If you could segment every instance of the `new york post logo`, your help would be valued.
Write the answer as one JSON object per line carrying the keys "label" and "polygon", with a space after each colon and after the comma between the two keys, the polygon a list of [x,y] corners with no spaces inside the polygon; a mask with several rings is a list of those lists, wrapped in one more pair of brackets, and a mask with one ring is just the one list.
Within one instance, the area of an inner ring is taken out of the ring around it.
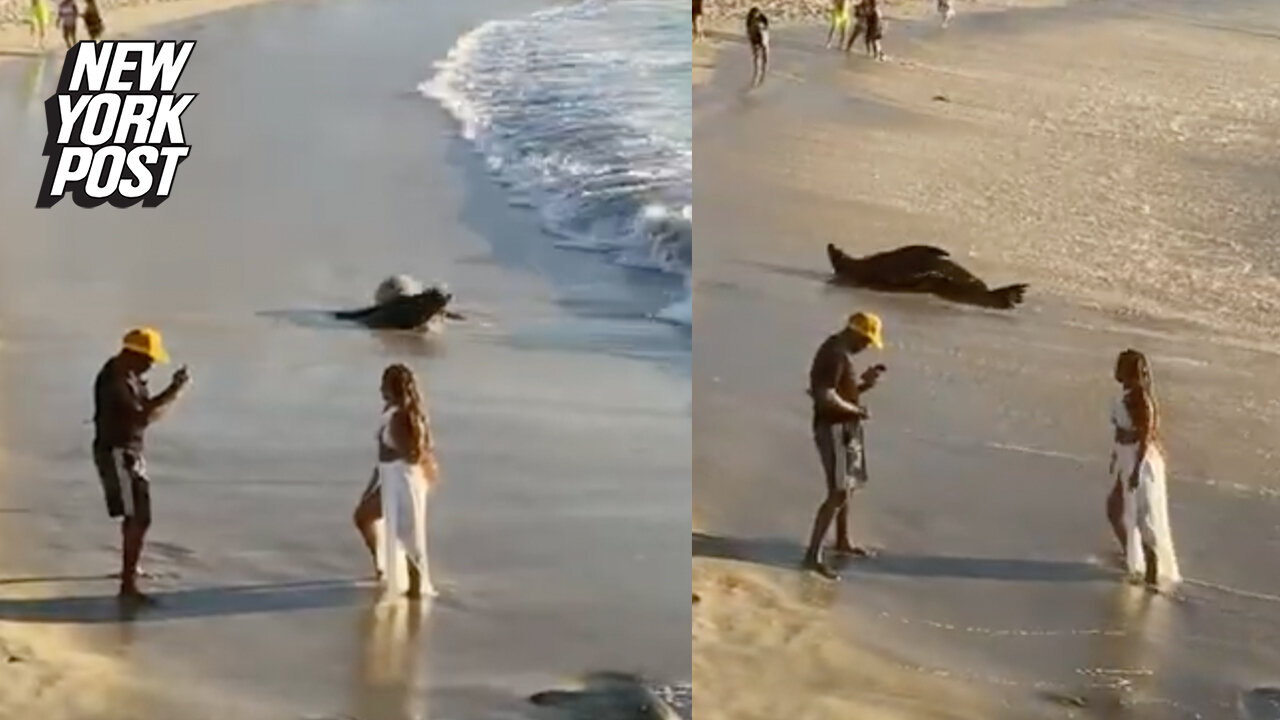
{"label": "new york post logo", "polygon": [[81,41],[68,51],[56,93],[44,101],[48,132],[43,155],[49,158],[36,208],[50,208],[70,192],[75,205],[89,209],[107,202],[120,209],[140,203],[145,207],[156,207],[169,197],[177,168],[190,154],[180,117],[197,95],[173,92],[195,45],[195,41],[106,41],[98,43]]}

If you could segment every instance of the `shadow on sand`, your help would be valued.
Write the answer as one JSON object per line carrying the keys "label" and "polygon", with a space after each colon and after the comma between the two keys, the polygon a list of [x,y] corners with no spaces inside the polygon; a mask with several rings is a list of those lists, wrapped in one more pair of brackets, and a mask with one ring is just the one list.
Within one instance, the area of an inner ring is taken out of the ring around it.
{"label": "shadow on sand", "polygon": [[0,599],[0,621],[66,624],[99,624],[126,621],[155,622],[194,618],[297,611],[352,606],[367,602],[373,590],[350,579],[327,580],[194,589],[153,593],[158,605],[139,609],[120,603],[115,595],[74,596],[42,598]]}
{"label": "shadow on sand", "polygon": [[102,581],[114,579],[119,575],[106,574],[86,575],[42,576],[6,578],[0,578],[0,586],[7,586],[31,584],[45,584]]}
{"label": "shadow on sand", "polygon": [[[852,574],[1026,582],[1079,582],[1114,581],[1115,573],[1085,562],[1004,558],[980,558],[945,556],[901,555],[882,553],[875,557],[850,563],[842,571]],[[800,544],[785,539],[738,539],[693,532],[692,541],[692,556],[739,561],[786,569],[797,569],[804,550]]]}
{"label": "shadow on sand", "polygon": [[374,330],[364,327],[357,323],[335,319],[331,310],[267,310],[257,312],[256,316],[270,319],[306,329],[333,331],[357,331],[366,333],[377,339],[391,356],[428,357],[442,356],[444,352],[443,346],[436,342],[442,332],[438,326],[427,331],[393,330]]}

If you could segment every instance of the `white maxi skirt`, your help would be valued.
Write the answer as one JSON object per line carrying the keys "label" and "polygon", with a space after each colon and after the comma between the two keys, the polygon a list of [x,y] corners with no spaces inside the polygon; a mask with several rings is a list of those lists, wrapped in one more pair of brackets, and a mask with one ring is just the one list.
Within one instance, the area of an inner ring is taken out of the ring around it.
{"label": "white maxi skirt", "polygon": [[421,574],[423,595],[434,596],[436,592],[430,579],[426,537],[426,516],[428,485],[421,466],[401,461],[379,463],[378,470],[382,516],[377,528],[378,536],[377,568],[381,572],[388,591],[394,594],[403,593],[408,587],[408,569],[411,562]]}
{"label": "white maxi skirt", "polygon": [[[1126,565],[1129,573],[1140,577],[1145,574],[1144,544],[1153,548],[1157,559],[1158,580],[1176,584],[1182,580],[1170,526],[1164,458],[1158,448],[1150,447],[1144,457],[1138,458],[1138,444],[1116,446],[1116,476],[1123,490],[1124,506],[1123,518],[1127,540]],[[1129,481],[1135,462],[1139,462],[1137,489],[1130,489]]]}

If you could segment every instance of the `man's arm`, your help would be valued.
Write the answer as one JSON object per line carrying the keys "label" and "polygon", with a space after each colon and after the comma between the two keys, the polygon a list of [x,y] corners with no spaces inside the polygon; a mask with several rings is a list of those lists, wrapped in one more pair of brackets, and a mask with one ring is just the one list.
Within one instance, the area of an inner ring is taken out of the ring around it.
{"label": "man's arm", "polygon": [[150,425],[162,417],[179,395],[189,380],[186,367],[184,366],[176,371],[169,386],[160,393],[152,397],[141,397],[141,408],[145,422]]}

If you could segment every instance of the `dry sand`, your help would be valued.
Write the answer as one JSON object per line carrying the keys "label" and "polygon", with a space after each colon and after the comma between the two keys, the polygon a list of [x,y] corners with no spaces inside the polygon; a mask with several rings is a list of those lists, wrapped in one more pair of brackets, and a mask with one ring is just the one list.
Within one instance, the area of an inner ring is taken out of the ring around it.
{"label": "dry sand", "polygon": [[[774,72],[761,90],[746,92],[751,65],[736,28],[714,36],[698,56],[704,85],[695,92],[699,229],[694,435],[695,587],[694,661],[699,709],[770,707],[836,720],[896,712],[906,717],[1146,719],[1261,717],[1280,664],[1280,575],[1275,572],[1280,494],[1273,440],[1280,435],[1275,371],[1280,361],[1273,316],[1280,298],[1280,256],[1274,243],[1280,188],[1280,110],[1269,78],[1280,77],[1280,10],[1263,3],[1192,4],[1091,3],[961,15],[945,33],[931,19],[890,25],[885,64],[820,50],[826,27],[812,22],[775,32]],[[857,535],[886,549],[879,559],[846,567],[846,579],[822,595],[794,571],[822,488],[802,393],[811,352],[847,311],[877,310],[887,322],[889,373],[869,400],[872,485],[856,502]],[[1121,583],[1109,565],[1110,541],[1103,517],[1111,363],[1117,351],[1132,344],[1153,358],[1169,448],[1174,529],[1188,582],[1177,597],[1149,597]],[[1030,281],[1029,305],[1012,314],[967,310],[929,299],[829,289],[823,246],[829,241],[858,254],[914,242],[942,245],[992,283]],[[886,685],[896,688],[875,711],[845,702]],[[778,673],[775,656],[785,657],[805,672]]]}
{"label": "dry sand", "polygon": [[[102,6],[106,29],[104,41],[131,36],[156,26],[260,3],[266,0],[168,0],[126,5],[122,7]],[[57,28],[50,28],[45,38],[44,48],[39,48],[32,36],[28,25],[21,23],[0,24],[0,62],[9,59],[46,55],[60,55],[66,51]],[[81,28],[81,39],[88,39]]]}
{"label": "dry sand", "polygon": [[[828,23],[831,5],[831,0],[705,0],[704,13],[710,22],[709,27],[728,32],[741,32],[746,13],[752,5],[761,8],[775,26],[819,22]],[[996,11],[1013,8],[1044,7],[1059,5],[1062,0],[959,0],[952,3],[957,14]],[[882,0],[881,7],[887,20],[936,16],[936,3],[930,0]]]}
{"label": "dry sand", "polygon": [[[0,690],[0,717],[11,718],[47,717],[74,720],[109,716],[119,704],[119,697],[128,693],[128,676],[119,663],[81,650],[81,644],[65,628],[24,626],[8,623],[0,629]],[[254,4],[264,0],[178,0],[171,2],[144,3],[120,7],[103,6],[108,29],[105,40],[134,36],[156,26]],[[59,56],[65,49],[55,28],[48,29],[43,49],[37,46],[28,26],[22,23],[0,24],[0,63]],[[29,93],[45,86],[47,64],[41,62],[25,73],[24,90]],[[15,585],[10,581],[0,581],[0,587],[11,589]],[[44,99],[28,95],[27,100],[34,103]],[[7,232],[16,234],[17,229],[10,225]]]}
{"label": "dry sand", "polygon": [[[48,212],[32,209],[44,166],[42,104],[58,75],[57,58],[21,58],[0,65],[0,210],[5,238],[0,245],[0,568],[0,639],[22,661],[0,665],[0,718],[357,718],[488,718],[498,707],[527,708],[523,696],[592,670],[634,671],[661,681],[686,681],[690,675],[682,534],[689,503],[689,340],[618,310],[644,305],[621,268],[552,247],[526,212],[509,205],[442,110],[414,91],[461,34],[487,18],[532,11],[537,3],[438,5],[330,1],[269,4],[153,28],[148,35],[200,42],[181,84],[199,96],[183,121],[194,152],[177,177],[174,196],[156,210],[78,209],[66,200]],[[126,622],[114,612],[117,529],[105,516],[89,457],[90,382],[125,327],[143,321],[163,328],[176,361],[190,363],[194,381],[182,403],[147,437],[157,516],[144,562],[164,606]],[[396,603],[380,607],[349,515],[373,460],[379,372],[392,359],[409,363],[424,381],[441,450],[443,481],[430,501],[432,567],[443,596],[419,615]],[[396,271],[448,282],[471,320],[429,340],[307,324],[307,309],[362,306],[380,279]],[[587,291],[610,310],[563,302],[565,288]]]}

